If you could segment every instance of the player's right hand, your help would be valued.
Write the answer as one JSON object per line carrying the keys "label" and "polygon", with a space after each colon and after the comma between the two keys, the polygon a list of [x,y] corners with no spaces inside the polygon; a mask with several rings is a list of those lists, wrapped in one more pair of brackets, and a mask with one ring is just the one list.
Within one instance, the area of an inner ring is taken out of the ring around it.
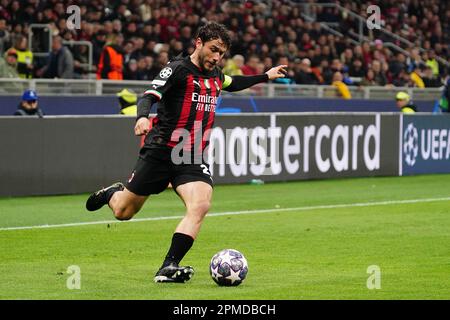
{"label": "player's right hand", "polygon": [[274,67],[267,71],[266,73],[268,76],[269,80],[273,80],[278,78],[282,78],[286,76],[288,72],[287,72],[286,68],[289,66],[285,65],[280,65],[275,67]]}
{"label": "player's right hand", "polygon": [[150,121],[149,119],[145,117],[142,117],[137,120],[134,130],[136,136],[146,135],[149,131]]}

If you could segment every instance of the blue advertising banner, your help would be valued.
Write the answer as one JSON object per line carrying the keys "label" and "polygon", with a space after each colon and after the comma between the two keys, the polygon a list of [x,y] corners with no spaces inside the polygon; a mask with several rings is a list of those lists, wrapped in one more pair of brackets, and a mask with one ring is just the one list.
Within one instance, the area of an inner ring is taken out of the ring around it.
{"label": "blue advertising banner", "polygon": [[409,175],[427,173],[450,173],[450,115],[404,115],[401,119],[402,123],[400,126],[401,130],[400,135],[400,175]]}

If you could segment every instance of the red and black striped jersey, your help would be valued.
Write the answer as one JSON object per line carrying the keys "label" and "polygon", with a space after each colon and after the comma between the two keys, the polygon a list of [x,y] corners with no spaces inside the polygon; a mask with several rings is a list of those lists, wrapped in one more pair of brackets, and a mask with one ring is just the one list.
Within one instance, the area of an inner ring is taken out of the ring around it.
{"label": "red and black striped jersey", "polygon": [[226,77],[218,67],[209,72],[203,71],[191,62],[190,56],[186,56],[170,62],[151,83],[151,87],[143,95],[153,95],[158,100],[157,115],[153,120],[153,126],[145,140],[144,149],[163,149],[171,151],[176,146],[181,147],[185,151],[190,151],[196,154],[202,154],[208,143],[209,134],[214,122],[217,103]]}

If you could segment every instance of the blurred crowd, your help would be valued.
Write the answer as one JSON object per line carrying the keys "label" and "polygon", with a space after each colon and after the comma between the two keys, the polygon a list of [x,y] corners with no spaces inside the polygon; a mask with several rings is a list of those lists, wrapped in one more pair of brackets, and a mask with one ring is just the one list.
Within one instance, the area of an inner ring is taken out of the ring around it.
{"label": "blurred crowd", "polygon": [[[0,57],[0,77],[88,78],[91,72],[99,79],[151,80],[170,59],[180,54],[190,54],[193,50],[193,38],[198,27],[207,21],[216,21],[224,24],[229,28],[233,40],[231,49],[223,62],[224,72],[228,74],[243,74],[248,75],[262,73],[277,64],[289,64],[289,73],[287,78],[280,80],[285,83],[310,84],[337,84],[373,86],[440,87],[449,71],[447,66],[437,56],[450,63],[449,34],[450,2],[445,0],[377,0],[369,2],[381,7],[382,28],[407,39],[411,44],[408,48],[395,37],[375,30],[365,32],[361,44],[355,44],[359,30],[359,22],[344,12],[332,8],[308,7],[307,3],[332,1],[274,1],[157,0],[0,0]],[[367,18],[368,1],[351,1],[343,0],[334,2]],[[81,12],[81,29],[70,30],[67,25],[70,14],[65,11],[71,5],[78,5]],[[305,15],[330,23],[344,36],[337,36],[324,29],[319,22],[309,22]],[[36,29],[33,33],[33,52],[27,50],[31,24],[49,24],[48,29]],[[86,41],[92,44],[93,69],[89,70],[88,46],[67,44],[67,41]],[[43,48],[51,53],[46,57],[33,55],[34,51]],[[45,32],[50,33],[53,43],[46,48],[47,36]],[[387,44],[401,45],[405,51],[397,51]]]}

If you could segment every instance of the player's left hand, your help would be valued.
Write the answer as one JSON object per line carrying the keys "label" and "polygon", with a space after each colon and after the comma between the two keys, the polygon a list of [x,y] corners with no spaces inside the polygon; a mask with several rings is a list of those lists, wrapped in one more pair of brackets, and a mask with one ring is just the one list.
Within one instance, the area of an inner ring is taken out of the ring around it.
{"label": "player's left hand", "polygon": [[134,131],[136,136],[146,135],[149,131],[150,124],[150,120],[146,117],[142,117],[138,119],[135,125]]}
{"label": "player's left hand", "polygon": [[286,76],[287,73],[286,68],[289,66],[285,65],[280,65],[275,67],[274,67],[267,71],[266,73],[268,76],[270,81],[278,78],[282,78]]}

